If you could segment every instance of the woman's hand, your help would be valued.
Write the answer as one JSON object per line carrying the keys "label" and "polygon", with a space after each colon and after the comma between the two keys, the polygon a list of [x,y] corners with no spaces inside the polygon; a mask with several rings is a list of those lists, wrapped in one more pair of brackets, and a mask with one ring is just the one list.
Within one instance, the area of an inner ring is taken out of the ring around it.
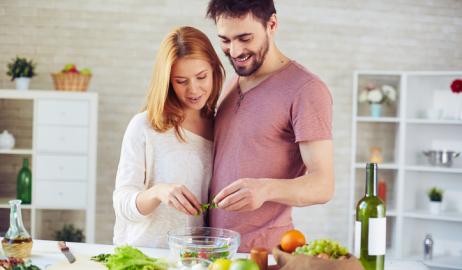
{"label": "woman's hand", "polygon": [[178,184],[170,184],[160,183],[153,186],[152,188],[157,195],[161,202],[175,209],[188,215],[197,215],[199,212],[200,204],[195,196],[186,186]]}

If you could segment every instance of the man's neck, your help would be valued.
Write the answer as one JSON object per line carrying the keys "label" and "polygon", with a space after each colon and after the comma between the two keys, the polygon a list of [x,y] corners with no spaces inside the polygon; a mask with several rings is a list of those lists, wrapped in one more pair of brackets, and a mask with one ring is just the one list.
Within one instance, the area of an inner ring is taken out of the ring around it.
{"label": "man's neck", "polygon": [[259,69],[253,74],[249,76],[239,76],[239,82],[242,92],[246,93],[245,92],[254,87],[264,80],[272,74],[285,66],[289,63],[290,59],[285,56],[276,46],[271,46],[271,47],[267,54],[263,63]]}

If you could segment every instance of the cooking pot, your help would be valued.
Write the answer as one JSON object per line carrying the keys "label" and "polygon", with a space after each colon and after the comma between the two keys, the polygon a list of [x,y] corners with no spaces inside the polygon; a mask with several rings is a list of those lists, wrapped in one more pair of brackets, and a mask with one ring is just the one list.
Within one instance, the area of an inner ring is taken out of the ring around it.
{"label": "cooking pot", "polygon": [[459,156],[460,152],[451,151],[443,150],[429,150],[427,151],[423,151],[423,154],[428,157],[428,161],[431,165],[436,166],[438,166],[451,167],[453,163],[453,159]]}

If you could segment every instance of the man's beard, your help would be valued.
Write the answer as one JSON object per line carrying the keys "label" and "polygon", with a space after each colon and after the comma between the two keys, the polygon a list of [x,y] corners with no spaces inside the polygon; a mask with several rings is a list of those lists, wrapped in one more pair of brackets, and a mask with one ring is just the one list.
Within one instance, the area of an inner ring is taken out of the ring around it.
{"label": "man's beard", "polygon": [[246,55],[254,60],[250,63],[250,67],[236,66],[235,66],[234,62],[229,53],[229,52],[225,53],[225,54],[228,58],[236,73],[240,76],[249,76],[253,74],[260,68],[264,61],[268,52],[269,48],[269,41],[267,37],[262,47],[259,49],[257,53],[253,52],[248,52],[244,53],[237,57],[238,58],[242,58],[246,56]]}

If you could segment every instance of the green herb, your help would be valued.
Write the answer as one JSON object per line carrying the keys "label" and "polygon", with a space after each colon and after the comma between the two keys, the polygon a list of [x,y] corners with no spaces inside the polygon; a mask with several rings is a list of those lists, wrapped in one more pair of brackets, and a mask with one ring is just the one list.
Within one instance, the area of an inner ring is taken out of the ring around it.
{"label": "green herb", "polygon": [[41,270],[40,268],[36,266],[29,263],[23,263],[25,264],[20,264],[13,267],[12,270]]}
{"label": "green herb", "polygon": [[428,192],[428,194],[430,201],[439,202],[443,201],[442,200],[443,194],[443,190],[436,187],[432,187]]}
{"label": "green herb", "polygon": [[109,254],[98,254],[100,255],[93,256],[92,255],[91,260],[105,264],[106,264],[108,259],[109,259],[109,257],[113,255]]}
{"label": "green herb", "polygon": [[30,78],[36,75],[35,70],[36,64],[31,60],[27,60],[26,58],[22,58],[17,56],[17,57],[7,64],[8,72],[7,70],[7,75],[11,76],[12,81],[17,78],[22,77]]}
{"label": "green herb", "polygon": [[210,203],[204,203],[200,205],[200,209],[198,210],[200,210],[197,215],[199,215],[210,209],[214,209],[218,208],[218,205],[213,201],[214,199],[214,197],[213,197]]}
{"label": "green herb", "polygon": [[115,247],[115,253],[111,255],[112,254],[101,254],[92,257],[92,260],[97,261],[102,263],[110,270],[167,270],[169,266],[167,261],[163,259],[152,258],[145,255],[140,250],[130,246],[126,245],[126,246]]}

